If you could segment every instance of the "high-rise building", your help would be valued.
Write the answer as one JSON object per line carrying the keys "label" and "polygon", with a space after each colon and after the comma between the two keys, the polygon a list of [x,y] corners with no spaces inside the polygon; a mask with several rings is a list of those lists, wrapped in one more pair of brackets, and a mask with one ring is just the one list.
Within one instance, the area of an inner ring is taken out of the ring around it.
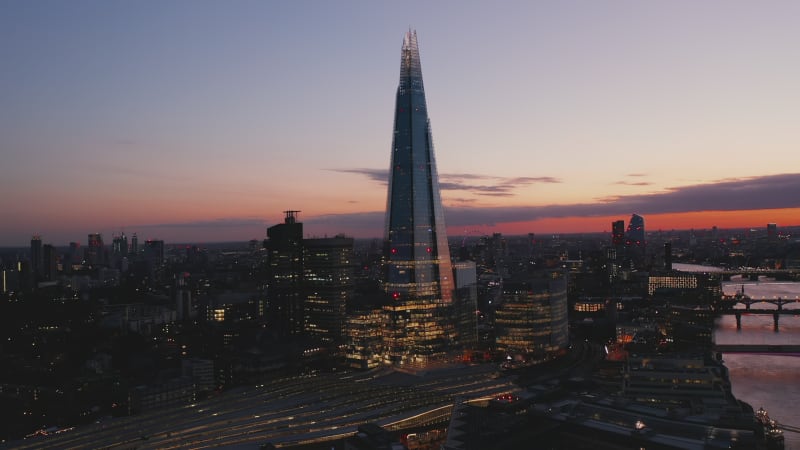
{"label": "high-rise building", "polygon": [[[71,265],[78,265],[82,264],[83,260],[83,256],[80,247],[80,243],[76,242],[70,242],[69,247],[68,261],[70,267],[67,272],[71,271]],[[68,266],[65,264],[65,268]]]}
{"label": "high-rise building", "polygon": [[163,240],[157,240],[149,239],[144,242],[143,256],[146,261],[154,266],[157,266],[164,262],[165,249]]}
{"label": "high-rise building", "polygon": [[42,248],[42,264],[41,269],[42,279],[45,281],[56,281],[58,268],[58,256],[56,248],[50,244],[44,244]]}
{"label": "high-rise building", "polygon": [[31,247],[30,253],[31,269],[34,281],[42,280],[44,274],[43,267],[42,242],[40,235],[34,235],[31,239]]}
{"label": "high-rise building", "polygon": [[112,253],[115,257],[119,257],[126,256],[129,250],[128,247],[128,243],[126,235],[123,232],[119,235],[113,235],[112,246]]}
{"label": "high-rise building", "polygon": [[98,233],[90,233],[88,236],[87,246],[85,250],[85,257],[86,263],[93,266],[96,265],[101,265],[105,263],[105,249],[103,241],[102,234]]}
{"label": "high-rise building", "polygon": [[306,335],[317,338],[324,342],[341,342],[346,313],[346,305],[354,290],[354,239],[342,236],[338,236],[331,238],[303,239],[303,284],[305,293],[304,304],[304,328]]}
{"label": "high-rise building", "polygon": [[615,248],[621,246],[625,243],[625,227],[624,220],[619,220],[612,222],[612,244]]}
{"label": "high-rise building", "polygon": [[640,269],[645,265],[646,259],[646,247],[644,217],[633,213],[629,222],[625,238],[625,245],[626,261],[632,269]]}
{"label": "high-rise building", "polygon": [[138,238],[136,233],[134,233],[132,237],[132,239],[130,247],[130,252],[134,257],[138,255],[139,248],[138,247]]}
{"label": "high-rise building", "polygon": [[266,245],[268,253],[269,277],[267,296],[269,300],[267,321],[276,336],[283,338],[303,334],[303,295],[302,288],[303,266],[303,251],[302,244],[303,228],[302,223],[297,221],[297,211],[285,211],[284,223],[275,225],[268,228]]}
{"label": "high-rise building", "polygon": [[383,333],[385,324],[387,320],[386,311],[378,309],[356,311],[348,314],[345,321],[344,334],[346,361],[349,367],[360,369],[371,369],[381,364],[384,337]]}
{"label": "high-rise building", "polygon": [[769,241],[773,241],[777,240],[778,235],[777,230],[777,224],[775,223],[768,223],[767,226],[767,236]]}
{"label": "high-rise building", "polygon": [[644,218],[636,214],[633,214],[629,222],[629,223],[626,235],[626,245],[632,247],[643,247],[645,244],[645,239]]}
{"label": "high-rise building", "polygon": [[461,345],[474,348],[478,344],[477,325],[477,315],[478,311],[477,302],[478,297],[477,288],[477,269],[475,261],[459,261],[453,264],[455,281],[455,296],[454,301],[453,316],[456,320],[456,328],[458,337]]}
{"label": "high-rise building", "polygon": [[564,273],[557,271],[543,271],[538,273],[524,275],[503,282],[502,299],[495,313],[495,328],[497,349],[512,357],[525,360],[563,351],[568,345],[568,320],[567,287]]}
{"label": "high-rise building", "polygon": [[454,292],[453,273],[446,234],[430,125],[427,111],[416,32],[409,31],[404,38],[401,50],[401,67],[396,99],[385,227],[384,253],[385,257],[384,288],[391,298],[391,304],[385,307],[390,318],[385,338],[388,359],[395,364],[423,364],[445,353],[454,337],[454,328],[449,316]]}

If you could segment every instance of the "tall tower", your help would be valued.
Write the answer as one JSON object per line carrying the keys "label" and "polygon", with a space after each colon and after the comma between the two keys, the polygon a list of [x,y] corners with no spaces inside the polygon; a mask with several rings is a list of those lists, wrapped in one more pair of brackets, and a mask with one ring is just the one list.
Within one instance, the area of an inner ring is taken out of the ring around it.
{"label": "tall tower", "polygon": [[30,249],[31,257],[31,269],[34,282],[41,281],[44,273],[43,266],[42,243],[41,237],[38,234],[31,237],[31,251]]}
{"label": "tall tower", "polygon": [[303,296],[302,288],[303,266],[303,250],[302,246],[303,224],[297,221],[297,214],[301,211],[284,211],[285,215],[284,223],[275,225],[267,229],[268,238],[266,245],[268,252],[269,276],[268,296],[269,300],[268,319],[276,337],[285,338],[302,335],[303,329]]}
{"label": "tall tower", "polygon": [[646,244],[645,225],[644,218],[637,214],[633,214],[630,219],[626,234],[626,255],[632,264],[632,268],[642,268],[645,263]]}
{"label": "tall tower", "polygon": [[620,247],[624,245],[625,239],[625,227],[624,220],[617,220],[612,223],[612,245],[616,248]]}
{"label": "tall tower", "polygon": [[426,104],[416,32],[408,31],[402,43],[400,79],[397,91],[385,227],[385,259],[384,288],[392,300],[386,309],[390,318],[385,343],[389,359],[396,364],[424,364],[444,354],[454,337],[453,326],[450,317],[454,287],[452,270],[434,155],[432,137]]}

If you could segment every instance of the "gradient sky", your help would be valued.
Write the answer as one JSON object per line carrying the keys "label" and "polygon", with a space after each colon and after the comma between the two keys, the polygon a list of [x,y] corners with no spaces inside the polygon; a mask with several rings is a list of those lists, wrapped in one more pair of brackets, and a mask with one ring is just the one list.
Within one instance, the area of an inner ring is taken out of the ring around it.
{"label": "gradient sky", "polygon": [[800,2],[794,1],[528,1],[514,2],[232,1],[3,1],[0,7],[0,246],[24,246],[35,233],[50,243],[85,242],[88,232],[132,234],[174,242],[263,239],[266,226],[281,222],[283,209],[299,210],[308,236],[344,233],[358,237],[382,236],[395,94],[403,35],[410,27],[418,31],[422,68],[450,234],[609,231],[611,220],[644,214],[648,229],[800,225]]}

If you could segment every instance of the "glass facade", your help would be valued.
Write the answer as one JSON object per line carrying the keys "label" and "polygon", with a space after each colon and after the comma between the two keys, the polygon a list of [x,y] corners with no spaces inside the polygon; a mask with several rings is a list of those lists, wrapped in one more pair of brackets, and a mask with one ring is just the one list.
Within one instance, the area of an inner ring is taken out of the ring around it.
{"label": "glass facade", "polygon": [[449,319],[454,287],[452,270],[441,202],[430,127],[427,111],[416,33],[409,31],[405,36],[402,47],[400,82],[397,90],[386,215],[384,288],[393,300],[387,309],[390,319],[385,342],[390,360],[397,364],[424,363],[443,353],[454,338],[453,327]]}
{"label": "glass facade", "polygon": [[502,298],[502,302],[495,312],[496,347],[510,355],[525,357],[532,355],[556,352],[568,346],[568,314],[566,282],[562,273],[552,272],[545,278],[531,278],[527,280],[504,282]]}

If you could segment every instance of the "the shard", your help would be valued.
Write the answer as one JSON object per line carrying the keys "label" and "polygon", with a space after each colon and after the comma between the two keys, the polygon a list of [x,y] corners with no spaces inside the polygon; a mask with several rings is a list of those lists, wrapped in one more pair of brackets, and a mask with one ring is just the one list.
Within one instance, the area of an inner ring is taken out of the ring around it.
{"label": "the shard", "polygon": [[389,319],[384,335],[387,357],[396,365],[425,365],[442,357],[456,340],[452,321],[453,275],[442,207],[430,125],[427,111],[416,32],[409,31],[404,38],[401,53],[400,83],[397,90],[385,228],[385,262],[384,287],[390,298],[390,304],[386,308]]}

